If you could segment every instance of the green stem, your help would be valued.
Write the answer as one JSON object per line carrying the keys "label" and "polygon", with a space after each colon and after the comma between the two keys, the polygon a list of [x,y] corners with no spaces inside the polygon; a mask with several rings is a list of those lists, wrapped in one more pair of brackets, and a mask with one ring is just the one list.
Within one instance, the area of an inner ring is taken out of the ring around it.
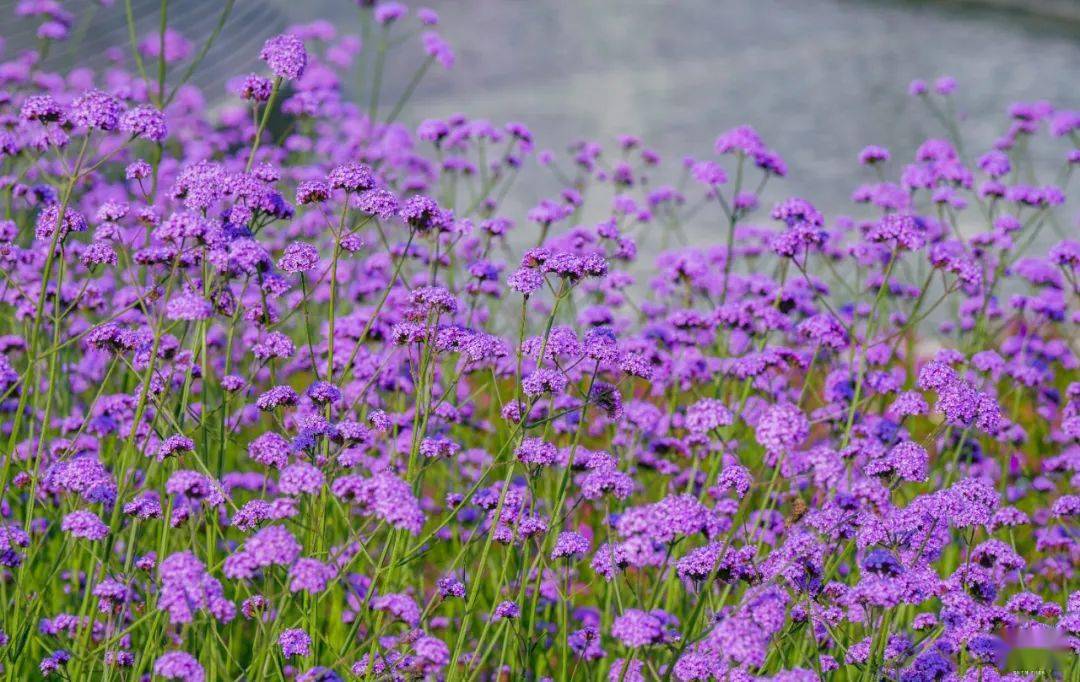
{"label": "green stem", "polygon": [[274,105],[279,94],[283,80],[281,77],[276,77],[273,82],[271,93],[264,109],[254,137],[253,143],[247,161],[245,168],[245,172],[250,172],[253,165],[256,153],[260,145],[263,132],[267,125]]}

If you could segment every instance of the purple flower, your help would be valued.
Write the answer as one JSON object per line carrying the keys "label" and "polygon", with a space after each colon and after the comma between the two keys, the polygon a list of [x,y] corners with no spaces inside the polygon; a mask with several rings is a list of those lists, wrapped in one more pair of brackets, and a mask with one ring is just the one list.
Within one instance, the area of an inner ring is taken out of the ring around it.
{"label": "purple flower", "polygon": [[706,433],[721,426],[730,426],[734,421],[734,416],[718,399],[706,398],[696,402],[687,409],[686,422],[688,430],[695,433]]}
{"label": "purple flower", "polygon": [[780,630],[786,620],[789,597],[786,592],[774,585],[763,585],[747,591],[736,611],[720,622],[705,638],[697,648],[699,652],[712,653],[726,660],[759,667],[764,664],[773,635]]}
{"label": "purple flower", "polygon": [[707,186],[713,187],[727,183],[728,177],[725,171],[716,163],[709,161],[701,161],[694,164],[691,169],[691,173],[695,180]]}
{"label": "purple flower", "polygon": [[890,154],[886,148],[874,145],[869,145],[861,150],[858,157],[859,163],[865,165],[872,165],[889,160]]}
{"label": "purple flower", "polygon": [[1010,650],[1005,642],[993,635],[977,635],[967,642],[967,651],[975,661],[997,667],[1003,666]]}
{"label": "purple flower", "polygon": [[35,236],[40,241],[51,241],[59,226],[58,242],[62,242],[70,232],[85,232],[88,228],[85,216],[69,208],[65,208],[63,220],[60,220],[60,207],[54,203],[43,209],[36,220]]}
{"label": "purple flower", "polygon": [[167,457],[175,456],[181,453],[194,451],[195,447],[195,443],[192,439],[182,435],[178,434],[168,437],[158,448],[156,454],[158,461],[164,461]]}
{"label": "purple flower", "polygon": [[195,292],[183,292],[170,299],[166,307],[166,318],[172,320],[196,321],[208,319],[213,316],[214,309],[211,303]]}
{"label": "purple flower", "polygon": [[152,173],[152,168],[149,163],[141,159],[139,159],[129,164],[125,169],[125,178],[129,180],[140,180],[150,177]]}
{"label": "purple flower", "polygon": [[955,425],[966,426],[971,425],[979,413],[980,394],[970,383],[964,380],[957,379],[940,389],[937,409],[945,415],[947,421]]}
{"label": "purple flower", "polygon": [[279,637],[278,642],[281,648],[282,654],[286,659],[296,656],[305,657],[310,655],[311,640],[308,634],[304,630],[296,628],[292,628],[284,630]]}
{"label": "purple flower", "polygon": [[543,285],[544,279],[543,274],[534,268],[527,268],[523,267],[513,272],[509,277],[507,281],[508,286],[515,291],[526,295],[526,296],[540,289]]}
{"label": "purple flower", "polygon": [[745,496],[753,483],[753,478],[751,472],[745,466],[734,464],[736,465],[725,466],[718,477],[717,486],[720,490],[734,490],[740,499]]}
{"label": "purple flower", "polygon": [[453,67],[455,60],[455,54],[449,44],[435,31],[426,31],[421,35],[424,50],[428,55],[440,64],[443,68],[448,70]]}
{"label": "purple flower", "polygon": [[950,488],[942,491],[950,519],[956,527],[965,528],[989,523],[999,503],[998,493],[988,484],[978,479],[968,478],[959,481]]}
{"label": "purple flower", "polygon": [[536,397],[546,394],[558,395],[564,392],[569,382],[564,374],[556,370],[539,369],[522,380],[522,388],[527,396]]}
{"label": "purple flower", "polygon": [[30,121],[38,121],[44,123],[61,121],[64,117],[64,110],[50,95],[31,95],[24,101],[20,111],[20,116],[24,119]]}
{"label": "purple flower", "polygon": [[351,192],[361,192],[369,190],[376,186],[376,179],[370,167],[357,162],[351,162],[337,166],[331,170],[327,177],[332,188],[345,190]]}
{"label": "purple flower", "polygon": [[799,198],[791,198],[777,205],[772,212],[772,217],[785,223],[788,230],[772,238],[771,247],[773,252],[782,257],[791,258],[812,247],[817,247],[823,244],[827,236],[823,228],[824,217],[808,202]]}
{"label": "purple flower", "polygon": [[755,426],[755,433],[757,440],[768,452],[779,453],[789,451],[801,444],[809,436],[809,423],[806,417],[798,407],[789,403],[781,403],[768,407]]}
{"label": "purple flower", "polygon": [[240,96],[247,100],[258,102],[265,102],[269,100],[272,94],[273,86],[273,81],[255,74],[250,74],[245,78],[240,86]]}
{"label": "purple flower", "polygon": [[281,258],[278,262],[278,267],[285,272],[294,273],[308,272],[316,268],[319,262],[319,254],[317,249],[309,244],[302,242],[293,242],[286,247]]}
{"label": "purple flower", "polygon": [[205,678],[204,670],[197,660],[188,653],[180,651],[172,651],[162,654],[154,663],[154,674],[163,678],[185,682],[203,682]]}
{"label": "purple flower", "polygon": [[341,391],[334,385],[328,382],[322,381],[317,381],[310,386],[306,392],[307,396],[316,404],[321,405],[337,402],[342,396]]}
{"label": "purple flower", "polygon": [[380,24],[387,25],[403,17],[407,14],[407,7],[402,3],[390,1],[385,1],[376,5],[374,12],[375,21]]}
{"label": "purple flower", "polygon": [[116,130],[120,123],[123,107],[119,100],[113,96],[99,90],[89,90],[72,102],[71,119],[75,124],[89,128],[110,131]]}
{"label": "purple flower", "polygon": [[459,306],[455,297],[444,287],[420,287],[413,290],[408,297],[411,305],[410,317],[417,319],[422,319],[432,312],[451,314],[457,312]]}
{"label": "purple flower", "polygon": [[256,404],[259,409],[265,411],[271,411],[280,407],[296,405],[300,398],[290,386],[275,386],[262,394],[257,398]]}
{"label": "purple flower", "polygon": [[928,474],[929,455],[921,445],[911,441],[903,441],[890,449],[886,455],[869,463],[866,468],[866,474],[871,475],[892,475],[902,480],[908,481],[923,482],[927,480]]}
{"label": "purple flower", "polygon": [[449,459],[455,456],[461,449],[460,445],[450,439],[442,437],[435,438],[426,438],[422,440],[419,447],[419,451],[425,458],[438,459]]}
{"label": "purple flower", "polygon": [[395,618],[413,627],[419,624],[421,615],[420,608],[412,598],[405,594],[391,593],[375,598],[372,602],[372,610],[387,612]]}
{"label": "purple flower", "polygon": [[120,130],[136,137],[140,137],[153,142],[162,142],[167,137],[168,131],[164,115],[161,111],[149,106],[140,106],[128,111],[120,118],[119,125]]}
{"label": "purple flower", "polygon": [[[164,57],[166,63],[174,63],[186,59],[192,51],[192,44],[172,27],[165,29],[164,36],[156,32],[140,41],[138,47],[140,52],[149,57]],[[162,47],[165,51],[162,56]]]}
{"label": "purple flower", "polygon": [[[296,350],[292,339],[283,333],[275,331],[268,334],[252,347],[252,354],[258,359],[263,361],[275,358],[287,358],[293,356]],[[280,396],[274,400],[286,399],[288,395],[288,391],[282,391]],[[283,404],[295,404],[294,400]],[[276,387],[267,392],[274,392]]]}
{"label": "purple flower", "polygon": [[495,609],[493,615],[493,620],[517,619],[520,614],[520,609],[516,603],[512,601],[502,601]]}
{"label": "purple flower", "polygon": [[211,506],[218,506],[225,503],[225,495],[219,483],[210,477],[198,472],[190,470],[178,470],[172,474],[166,482],[165,489],[168,494],[182,496],[192,500],[200,500]]}
{"label": "purple flower", "polygon": [[109,530],[97,515],[90,511],[80,510],[71,513],[65,516],[61,524],[61,529],[75,538],[84,539],[94,541],[101,540],[108,536]]}
{"label": "purple flower", "polygon": [[289,588],[291,592],[305,591],[314,594],[322,592],[326,589],[329,582],[335,577],[336,571],[331,567],[313,558],[301,558],[289,569]]}
{"label": "purple flower", "polygon": [[726,154],[736,152],[750,155],[764,148],[764,144],[756,131],[751,126],[743,125],[727,131],[719,136],[715,141],[714,148],[717,154]]}
{"label": "purple flower", "polygon": [[1062,518],[1080,515],[1080,496],[1074,495],[1064,495],[1056,500],[1051,509],[1051,514],[1056,517]]}
{"label": "purple flower", "polygon": [[595,626],[587,626],[570,633],[567,639],[567,643],[573,653],[580,658],[587,660],[594,660],[602,658],[606,655],[600,645],[601,641],[600,631]]}
{"label": "purple flower", "polygon": [[437,585],[440,596],[444,599],[455,598],[465,599],[466,594],[465,585],[459,580],[452,576],[445,576],[437,581]]}
{"label": "purple flower", "polygon": [[677,575],[684,580],[702,581],[711,575],[720,555],[722,546],[711,542],[709,545],[692,550],[679,560],[676,565]]}
{"label": "purple flower", "polygon": [[251,442],[248,447],[248,453],[251,458],[262,465],[279,469],[284,468],[291,453],[291,445],[285,438],[275,432],[268,432],[261,435]]}
{"label": "purple flower", "polygon": [[325,482],[325,477],[319,468],[306,462],[298,462],[283,468],[279,475],[279,490],[283,493],[289,495],[299,495],[303,494],[312,495],[317,494]]}
{"label": "purple flower", "polygon": [[39,665],[39,670],[44,677],[50,677],[52,673],[57,671],[63,666],[67,664],[71,657],[67,651],[61,649],[53,652],[44,658]]}
{"label": "purple flower", "polygon": [[1050,250],[1048,254],[1049,260],[1059,266],[1074,269],[1080,268],[1080,242],[1072,240],[1062,240],[1054,245]]}
{"label": "purple flower", "polygon": [[417,10],[417,15],[422,24],[431,26],[439,24],[439,16],[437,12],[429,8],[422,7]]}
{"label": "purple flower", "polygon": [[957,84],[956,80],[950,76],[942,76],[937,79],[934,84],[934,91],[941,95],[948,95],[955,91]]}
{"label": "purple flower", "polygon": [[530,437],[524,439],[516,452],[517,459],[527,464],[531,464],[541,466],[550,466],[556,463],[558,458],[557,448],[553,445],[535,437]]}
{"label": "purple flower", "polygon": [[887,411],[888,415],[894,419],[901,419],[907,416],[912,416],[925,414],[928,410],[928,406],[925,399],[918,392],[912,391],[908,391],[898,395],[894,401],[890,404]]}
{"label": "purple flower", "polygon": [[161,518],[162,514],[162,510],[160,502],[156,494],[147,493],[139,496],[134,500],[124,505],[123,510],[124,513],[143,520],[154,518]]}
{"label": "purple flower", "polygon": [[841,350],[848,346],[849,342],[847,332],[843,325],[830,314],[818,314],[803,321],[798,328],[799,332],[816,343],[834,350]]}
{"label": "purple flower", "polygon": [[364,213],[377,217],[382,220],[388,220],[398,213],[400,206],[397,198],[391,191],[384,188],[375,188],[364,192],[356,198],[355,205]]}
{"label": "purple flower", "polygon": [[924,231],[920,225],[919,220],[910,215],[895,213],[886,214],[869,232],[868,236],[871,241],[878,242],[894,242],[897,246],[909,250],[918,250],[924,245],[925,241]]}
{"label": "purple flower", "polygon": [[677,630],[678,620],[660,610],[649,612],[636,609],[630,609],[614,619],[611,629],[611,634],[625,646],[633,648],[676,641],[679,637]]}
{"label": "purple flower", "polygon": [[426,232],[436,229],[443,229],[447,227],[453,218],[448,213],[439,208],[435,201],[428,197],[422,195],[418,195],[410,198],[403,203],[399,210],[399,216],[410,226],[421,232]]}
{"label": "purple flower", "polygon": [[304,205],[316,203],[320,203],[329,199],[331,193],[329,184],[321,180],[313,180],[299,183],[296,192],[296,201],[298,205]]}
{"label": "purple flower", "polygon": [[551,559],[556,560],[562,558],[579,558],[585,555],[589,551],[590,545],[589,541],[581,534],[573,531],[563,531],[558,537],[551,554]]}
{"label": "purple flower", "polygon": [[184,551],[173,554],[161,562],[159,569],[161,584],[158,599],[157,608],[168,613],[170,623],[175,624],[191,623],[198,611],[205,611],[219,621],[228,622],[235,616],[235,605],[225,597],[221,584],[206,571],[203,563],[191,552]]}
{"label": "purple flower", "polygon": [[289,34],[282,34],[266,40],[260,53],[260,57],[277,77],[287,80],[296,80],[302,76],[307,66],[308,57],[303,41],[295,35]]}
{"label": "purple flower", "polygon": [[90,243],[87,247],[80,258],[80,261],[89,268],[102,265],[110,265],[114,266],[118,264],[119,260],[110,242],[99,240]]}
{"label": "purple flower", "polygon": [[894,577],[900,575],[904,571],[903,567],[897,559],[885,549],[876,549],[869,552],[863,559],[861,564],[864,570],[874,574]]}
{"label": "purple flower", "polygon": [[406,530],[414,534],[419,533],[424,523],[425,516],[409,485],[391,473],[377,473],[370,478],[348,475],[340,477],[331,483],[331,492],[340,499],[349,503],[358,505],[363,513],[381,518],[392,526]]}
{"label": "purple flower", "polygon": [[938,360],[935,360],[928,363],[920,370],[918,378],[918,387],[924,390],[939,390],[955,382],[957,377],[955,371],[947,364]]}
{"label": "purple flower", "polygon": [[301,548],[293,535],[283,525],[265,527],[246,539],[242,548],[226,558],[223,570],[224,574],[231,579],[252,579],[259,570],[277,565],[289,566],[299,555]]}

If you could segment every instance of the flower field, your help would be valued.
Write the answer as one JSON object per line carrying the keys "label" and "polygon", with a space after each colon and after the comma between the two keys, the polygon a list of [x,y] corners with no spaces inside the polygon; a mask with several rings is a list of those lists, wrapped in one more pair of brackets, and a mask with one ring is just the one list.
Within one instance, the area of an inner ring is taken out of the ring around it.
{"label": "flower field", "polygon": [[[456,62],[434,10],[360,1],[353,26],[314,21],[266,40],[255,72],[235,74],[226,93],[202,93],[191,83],[234,8],[225,0],[203,35],[180,35],[161,2],[160,31],[140,36],[130,2],[97,8],[130,28],[130,44],[113,47],[104,68],[51,72],[47,56],[70,37],[79,3],[17,2],[9,24],[36,27],[38,50],[0,52],[0,600],[0,660],[6,680],[569,680],[880,681],[1080,679],[1080,230],[1069,184],[1080,162],[1080,112],[1024,101],[1003,112],[998,139],[973,149],[960,117],[964,89],[949,77],[909,84],[919,114],[940,128],[907,159],[872,144],[853,159],[851,205],[832,216],[785,189],[785,158],[748,125],[721,132],[690,159],[669,159],[640,139],[536,140],[525,124],[470,117],[427,118],[409,102],[428,76]],[[548,177],[561,188],[525,211],[514,200],[527,177]],[[391,60],[416,68],[410,81],[387,82]],[[1052,148],[1053,166],[1040,163],[1033,149]]]}

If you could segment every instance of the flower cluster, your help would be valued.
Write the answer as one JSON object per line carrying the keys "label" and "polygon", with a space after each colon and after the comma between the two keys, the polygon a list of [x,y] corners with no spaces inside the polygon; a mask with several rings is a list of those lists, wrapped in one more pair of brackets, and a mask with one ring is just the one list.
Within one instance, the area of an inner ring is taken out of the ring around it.
{"label": "flower cluster", "polygon": [[[786,162],[748,125],[721,133],[711,148],[673,168],[637,137],[576,142],[563,152],[537,149],[528,127],[458,115],[403,125],[405,101],[432,67],[454,64],[435,11],[367,0],[356,31],[319,20],[265,41],[254,73],[236,75],[218,107],[188,82],[217,33],[200,48],[169,26],[141,38],[105,72],[50,73],[38,53],[10,55],[0,66],[0,413],[3,461],[0,506],[0,663],[10,678],[106,679],[667,680],[1015,680],[1013,649],[1042,647],[1065,680],[1080,676],[1080,348],[1080,243],[1065,205],[1080,152],[1080,112],[1018,102],[988,152],[976,153],[951,113],[962,93],[948,77],[910,90],[947,129],[908,158],[875,145],[852,158],[853,173],[867,173],[846,214],[832,215],[785,191]],[[53,2],[17,2],[15,23],[34,22],[43,49],[66,38],[77,17]],[[505,202],[524,170],[551,174],[560,189],[519,216]],[[380,85],[390,54],[417,63],[416,76],[388,103]],[[1032,143],[1060,148],[1054,185],[1029,152]],[[704,220],[718,243],[685,244],[686,226]],[[367,84],[357,101],[343,84]]]}

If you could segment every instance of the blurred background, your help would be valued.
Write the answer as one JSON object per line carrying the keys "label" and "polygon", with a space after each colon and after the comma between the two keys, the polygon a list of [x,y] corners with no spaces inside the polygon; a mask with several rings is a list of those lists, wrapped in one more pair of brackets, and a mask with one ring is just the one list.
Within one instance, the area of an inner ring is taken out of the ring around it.
{"label": "blurred background", "polygon": [[[970,149],[983,150],[1008,126],[1004,113],[1010,102],[1044,99],[1061,108],[1080,108],[1080,0],[973,0],[944,2],[888,0],[426,0],[443,17],[439,29],[458,54],[454,70],[432,69],[403,118],[407,123],[457,112],[494,121],[521,120],[534,130],[538,147],[559,150],[582,136],[608,141],[623,133],[637,134],[671,164],[687,154],[709,155],[717,132],[748,122],[787,160],[791,171],[780,192],[808,197],[830,215],[850,209],[850,191],[867,177],[854,160],[861,147],[871,143],[889,146],[896,159],[907,162],[923,137],[944,134],[937,122],[905,92],[910,79],[953,75],[960,83],[955,97]],[[261,41],[293,23],[329,18],[341,32],[359,32],[359,12],[353,0],[238,0],[229,22],[195,79],[212,99],[225,97],[225,79],[255,69]],[[49,58],[95,64],[109,45],[128,45],[121,0],[112,7],[91,9],[75,55],[56,53]],[[215,25],[221,0],[181,0],[170,4],[170,22],[197,46]],[[393,101],[423,57],[414,43],[389,60],[385,100]],[[0,0],[8,51],[34,45],[34,22],[7,22],[13,0]],[[158,0],[132,0],[141,36],[157,32]],[[553,190],[553,184],[520,182],[513,193],[524,204]],[[1049,168],[1059,169],[1065,147],[1037,149]],[[98,3],[80,0],[68,6],[81,14]]]}

